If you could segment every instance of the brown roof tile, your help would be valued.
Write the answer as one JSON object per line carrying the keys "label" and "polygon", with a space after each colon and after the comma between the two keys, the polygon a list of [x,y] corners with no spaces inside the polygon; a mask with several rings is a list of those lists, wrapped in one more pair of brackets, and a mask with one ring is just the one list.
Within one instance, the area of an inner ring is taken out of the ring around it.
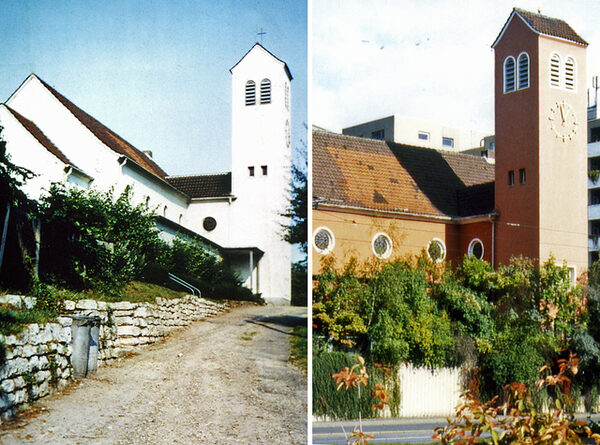
{"label": "brown roof tile", "polygon": [[192,198],[208,198],[229,196],[231,193],[231,172],[226,173],[208,175],[180,176],[166,177],[165,180],[173,186]]}
{"label": "brown roof tile", "polygon": [[23,116],[19,113],[8,106],[9,105],[3,104],[7,109],[19,122],[34,138],[52,154],[65,164],[76,167],[66,156],[34,123]]}
{"label": "brown roof tile", "polygon": [[562,20],[545,16],[540,14],[527,11],[519,8],[515,8],[515,11],[526,20],[529,25],[540,33],[561,38],[587,46],[589,44],[577,34],[567,23]]}
{"label": "brown roof tile", "polygon": [[117,153],[126,156],[153,174],[163,179],[167,176],[166,172],[159,167],[154,161],[118,135],[81,109],[75,105],[49,85],[38,77],[40,81],[69,111],[105,145]]}
{"label": "brown roof tile", "polygon": [[587,46],[589,44],[575,32],[565,21],[543,15],[539,13],[535,13],[518,8],[514,8],[509,18],[505,24],[496,40],[492,46],[493,48],[502,35],[508,24],[511,20],[514,14],[518,14],[526,23],[538,33],[563,39]]}
{"label": "brown roof tile", "polygon": [[[459,193],[475,185],[494,181],[494,167],[481,158],[472,156],[343,135],[321,131],[313,131],[313,194],[316,201],[382,211],[401,211],[419,214],[439,216],[467,216],[459,206]],[[493,209],[493,193],[491,204],[485,193],[480,193],[478,197],[485,200],[473,210]]]}

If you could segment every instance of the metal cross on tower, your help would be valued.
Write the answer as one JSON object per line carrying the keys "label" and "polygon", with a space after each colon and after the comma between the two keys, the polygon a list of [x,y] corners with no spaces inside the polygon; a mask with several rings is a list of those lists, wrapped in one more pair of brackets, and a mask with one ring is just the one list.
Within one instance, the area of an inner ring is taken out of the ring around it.
{"label": "metal cross on tower", "polygon": [[261,45],[263,42],[263,36],[267,34],[263,30],[261,26],[260,32],[257,33],[258,36],[259,34],[261,41]]}

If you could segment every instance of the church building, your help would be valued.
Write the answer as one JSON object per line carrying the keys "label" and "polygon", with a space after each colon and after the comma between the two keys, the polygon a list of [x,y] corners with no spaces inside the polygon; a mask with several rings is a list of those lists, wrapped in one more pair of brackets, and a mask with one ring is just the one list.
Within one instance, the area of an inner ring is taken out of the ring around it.
{"label": "church building", "polygon": [[567,263],[574,279],[587,270],[587,213],[586,48],[588,44],[565,21],[514,8],[492,46],[495,52],[495,164],[471,155],[332,133],[320,130],[313,130],[313,273],[319,273],[325,258],[332,257],[342,262],[352,255],[360,260],[372,258],[385,259],[423,251],[436,261],[451,260],[454,265],[466,255],[482,258],[495,266],[509,263],[511,257],[522,255],[541,263],[552,257],[559,263]]}
{"label": "church building", "polygon": [[282,224],[287,223],[283,216],[289,205],[290,171],[290,83],[293,77],[287,65],[257,42],[230,70],[232,78],[232,171],[212,175],[170,176],[153,160],[151,152],[141,151],[88,114],[35,74],[31,74],[0,108],[0,125],[4,128],[2,135],[13,163],[32,170],[37,176],[26,183],[24,190],[31,198],[37,199],[55,182],[66,182],[74,186],[105,191],[112,187],[117,194],[131,186],[135,203],[145,203],[158,214],[157,223],[165,239],[170,240],[178,233],[199,239],[209,248],[230,262],[246,286],[269,302],[280,304],[290,302],[291,246],[282,239]]}

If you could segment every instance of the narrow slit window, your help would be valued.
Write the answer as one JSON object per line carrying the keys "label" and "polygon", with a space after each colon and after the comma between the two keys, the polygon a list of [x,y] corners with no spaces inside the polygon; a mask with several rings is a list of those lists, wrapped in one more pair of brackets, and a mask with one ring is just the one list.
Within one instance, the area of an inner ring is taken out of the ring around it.
{"label": "narrow slit window", "polygon": [[514,170],[510,170],[508,173],[508,184],[509,186],[513,186],[514,184]]}
{"label": "narrow slit window", "polygon": [[289,111],[290,105],[290,89],[288,84],[286,82],[285,85],[285,103],[286,109],[288,109]]}
{"label": "narrow slit window", "polygon": [[261,167],[262,171],[262,175],[265,176],[267,175],[267,165],[262,165]]}
{"label": "narrow slit window", "polygon": [[269,79],[263,79],[261,82],[261,104],[267,104],[271,103],[271,83]]}
{"label": "narrow slit window", "polygon": [[560,87],[560,64],[561,66],[560,58],[558,54],[553,54],[550,60],[550,85],[554,87]]}
{"label": "narrow slit window", "polygon": [[245,104],[246,106],[255,105],[256,103],[256,87],[255,82],[250,80],[246,83],[245,90]]}
{"label": "narrow slit window", "polygon": [[519,170],[519,181],[521,185],[525,184],[526,182],[526,168],[525,170],[524,168]]}
{"label": "narrow slit window", "polygon": [[249,166],[248,168],[249,176],[254,176],[254,166]]}
{"label": "narrow slit window", "polygon": [[565,88],[568,90],[575,90],[575,64],[573,58],[567,58],[565,62]]}
{"label": "narrow slit window", "polygon": [[523,89],[529,87],[529,59],[528,54],[524,53],[519,56],[518,63],[518,89]]}
{"label": "narrow slit window", "polygon": [[504,92],[506,93],[511,92],[515,90],[515,60],[511,55],[505,60],[504,67]]}

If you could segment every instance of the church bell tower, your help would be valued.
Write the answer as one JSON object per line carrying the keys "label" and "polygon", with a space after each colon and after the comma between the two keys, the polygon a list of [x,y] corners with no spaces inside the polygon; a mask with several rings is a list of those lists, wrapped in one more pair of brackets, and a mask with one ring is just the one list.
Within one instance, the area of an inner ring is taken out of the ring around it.
{"label": "church bell tower", "polygon": [[495,51],[495,133],[496,141],[495,206],[499,213],[496,223],[496,263],[508,264],[511,256],[522,255],[543,263],[552,256],[560,264],[566,262],[576,277],[587,269],[587,204],[586,51],[587,43],[564,21],[515,8],[492,46]]}
{"label": "church bell tower", "polygon": [[263,291],[263,296],[272,301],[289,302],[291,297],[290,275],[291,265],[291,246],[282,239],[283,227],[287,222],[283,215],[289,206],[291,164],[290,133],[291,102],[290,91],[291,73],[286,63],[276,57],[257,42],[231,70],[232,76],[232,194],[237,198],[231,207],[233,211],[231,237],[233,243],[238,246],[253,245],[262,250],[257,278]]}

